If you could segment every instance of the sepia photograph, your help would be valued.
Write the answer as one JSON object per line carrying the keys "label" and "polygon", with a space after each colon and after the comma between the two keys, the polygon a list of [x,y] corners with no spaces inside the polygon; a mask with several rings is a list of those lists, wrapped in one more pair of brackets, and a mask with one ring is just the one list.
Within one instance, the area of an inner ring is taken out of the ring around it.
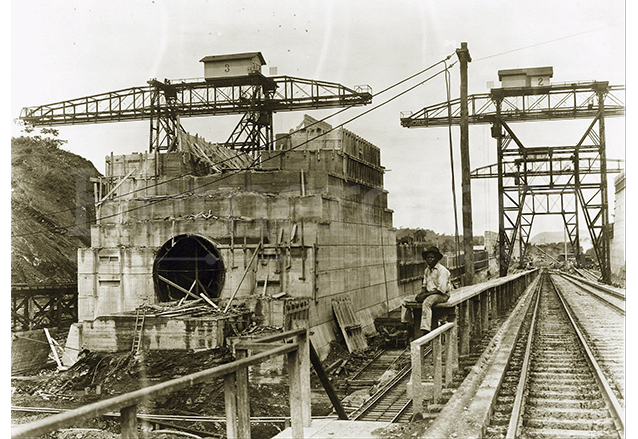
{"label": "sepia photograph", "polygon": [[249,0],[14,0],[10,2],[10,211],[10,347],[7,423],[11,438],[67,439],[274,438],[527,438],[631,438],[626,421],[626,251],[627,89],[628,6],[623,0],[507,1]]}

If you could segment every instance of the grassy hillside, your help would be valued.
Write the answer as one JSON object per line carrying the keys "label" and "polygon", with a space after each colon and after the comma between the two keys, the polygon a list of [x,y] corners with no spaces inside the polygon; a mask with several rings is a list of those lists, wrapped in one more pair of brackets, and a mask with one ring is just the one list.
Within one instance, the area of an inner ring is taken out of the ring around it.
{"label": "grassy hillside", "polygon": [[11,283],[42,283],[73,282],[77,281],[77,248],[90,246],[90,222],[94,220],[93,191],[89,178],[100,175],[90,161],[59,148],[64,142],[58,139],[36,136],[11,138]]}

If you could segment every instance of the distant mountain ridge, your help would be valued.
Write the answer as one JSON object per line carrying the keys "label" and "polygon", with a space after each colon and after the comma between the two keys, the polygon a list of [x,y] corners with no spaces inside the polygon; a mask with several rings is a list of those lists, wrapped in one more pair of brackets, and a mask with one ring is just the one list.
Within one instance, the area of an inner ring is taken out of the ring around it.
{"label": "distant mountain ridge", "polygon": [[[554,232],[542,232],[535,235],[530,239],[530,244],[540,244],[561,243],[565,241],[565,235],[564,231],[558,231]],[[584,230],[579,230],[579,236],[580,244],[583,249],[587,249],[592,247],[590,236],[588,231]]]}

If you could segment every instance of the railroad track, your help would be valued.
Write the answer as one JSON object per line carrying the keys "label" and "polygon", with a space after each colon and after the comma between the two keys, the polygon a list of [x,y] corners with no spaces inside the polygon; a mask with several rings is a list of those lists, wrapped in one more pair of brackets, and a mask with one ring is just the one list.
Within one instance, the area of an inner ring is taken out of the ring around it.
{"label": "railroad track", "polygon": [[402,349],[388,349],[379,351],[377,355],[369,361],[366,365],[350,378],[346,380],[347,387],[359,387],[372,386],[378,383],[381,376],[387,371],[392,369],[394,365],[398,362],[401,357],[405,358],[406,352],[409,356],[409,347]]}
{"label": "railroad track", "polygon": [[[588,293],[593,297],[610,307],[613,308],[623,316],[625,315],[625,306],[626,298],[624,293],[616,289],[590,282],[585,283],[577,278],[569,275],[561,274],[559,277],[570,282],[577,287],[579,291]],[[558,277],[554,275],[554,279],[558,279]]]}
{"label": "railroad track", "polygon": [[606,290],[602,291],[593,291],[592,286],[575,283],[560,276],[552,276],[553,283],[561,292],[580,327],[589,341],[597,361],[600,365],[617,399],[624,405],[624,399],[625,387],[624,383],[625,363],[625,352],[624,348],[625,340],[625,304],[624,295],[616,295]]}
{"label": "railroad track", "polygon": [[601,277],[601,276],[600,272],[596,270],[590,269],[580,268],[582,269],[576,269],[575,271],[585,278],[591,281],[597,282]]}
{"label": "railroad track", "polygon": [[[409,364],[410,350],[409,346],[404,349],[389,349],[382,352],[370,362],[349,381],[349,383],[367,383],[371,385],[379,385],[381,377],[390,372],[395,373],[394,377],[381,386],[369,400],[349,415],[350,420],[379,421],[398,422],[400,415],[406,412],[410,401],[407,396],[406,385],[410,375],[410,368]],[[399,370],[400,361],[408,364]]]}
{"label": "railroad track", "polygon": [[358,409],[349,416],[350,420],[365,421],[402,422],[407,422],[411,414],[411,401],[407,394],[407,384],[410,378],[411,371],[411,367],[408,365],[398,372],[396,376],[376,393]]}
{"label": "railroad track", "polygon": [[[562,296],[566,287],[563,282],[575,290],[574,285],[556,276],[544,275],[537,292],[536,303],[530,310],[524,321],[502,385],[493,408],[493,414],[485,437],[494,438],[510,437],[541,438],[560,438],[565,437],[588,438],[623,438],[623,410],[608,379],[608,375],[599,366],[592,349],[587,345],[586,338],[577,325],[578,313],[572,312],[573,300],[584,302],[585,294],[573,291]],[[594,299],[589,299],[590,304],[598,305],[598,312],[590,308],[587,313],[598,318],[598,325],[605,319],[601,309],[605,305]]]}
{"label": "railroad track", "polygon": [[[410,378],[411,370],[409,362],[391,381],[377,390],[374,395],[360,407],[349,414],[349,419],[363,421],[378,421],[398,423],[408,423],[412,415],[412,405],[407,393],[407,384]],[[426,420],[433,421],[449,399],[454,393],[456,388],[461,384],[488,345],[491,339],[499,329],[504,319],[499,317],[492,325],[490,329],[479,339],[473,339],[471,343],[473,347],[471,353],[459,359],[459,371],[454,377],[450,388],[443,389],[443,400],[438,404],[430,404],[427,412],[422,414]],[[380,366],[382,356],[371,362],[369,371],[370,375],[378,378],[383,372]],[[426,358],[431,354],[431,345],[424,349],[424,354]],[[409,350],[406,348],[401,355],[409,355]],[[398,362],[401,356],[393,361]]]}

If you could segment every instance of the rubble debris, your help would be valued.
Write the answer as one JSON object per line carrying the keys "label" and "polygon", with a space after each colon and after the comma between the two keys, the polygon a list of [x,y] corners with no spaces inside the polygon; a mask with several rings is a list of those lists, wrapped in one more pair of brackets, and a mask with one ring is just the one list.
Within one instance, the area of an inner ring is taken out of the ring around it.
{"label": "rubble debris", "polygon": [[[194,300],[183,300],[163,303],[162,305],[152,304],[146,304],[140,305],[137,309],[146,310],[146,317],[171,317],[186,316],[197,317],[207,315],[222,315],[223,311],[209,297],[201,298]],[[241,314],[247,311],[244,304],[239,304],[230,308],[228,312]]]}

